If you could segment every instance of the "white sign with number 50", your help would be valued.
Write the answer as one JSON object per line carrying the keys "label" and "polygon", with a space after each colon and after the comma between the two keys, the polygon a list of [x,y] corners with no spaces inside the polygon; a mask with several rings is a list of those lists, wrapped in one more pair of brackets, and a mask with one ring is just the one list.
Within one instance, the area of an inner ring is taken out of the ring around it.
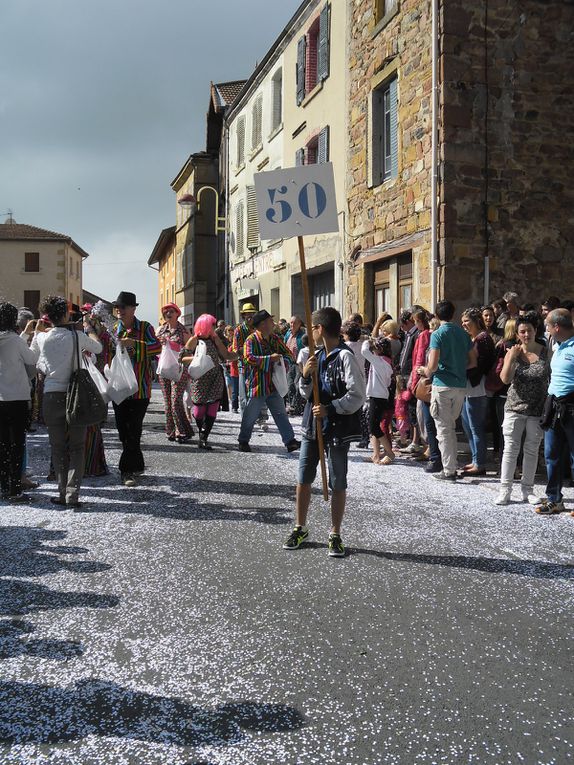
{"label": "white sign with number 50", "polygon": [[287,238],[309,234],[318,234],[338,231],[338,221],[334,182],[333,166],[330,162],[259,173],[254,175],[259,223],[259,232],[261,240]]}

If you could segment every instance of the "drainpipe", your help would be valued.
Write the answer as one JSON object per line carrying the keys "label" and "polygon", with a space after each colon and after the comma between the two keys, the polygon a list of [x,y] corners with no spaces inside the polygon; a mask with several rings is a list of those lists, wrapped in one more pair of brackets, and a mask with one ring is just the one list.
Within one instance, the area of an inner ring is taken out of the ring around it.
{"label": "drainpipe", "polygon": [[431,266],[431,304],[430,308],[433,313],[438,299],[437,277],[438,261],[438,226],[437,203],[438,177],[438,128],[439,106],[438,77],[438,56],[439,52],[438,39],[438,24],[439,0],[432,0],[432,24],[431,28],[432,44],[432,114],[431,137]]}

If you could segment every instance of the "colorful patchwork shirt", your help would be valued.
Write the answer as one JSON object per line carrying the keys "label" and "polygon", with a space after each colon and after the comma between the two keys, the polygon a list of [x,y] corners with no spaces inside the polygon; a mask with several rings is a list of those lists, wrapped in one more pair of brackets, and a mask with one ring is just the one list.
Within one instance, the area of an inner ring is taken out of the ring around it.
{"label": "colorful patchwork shirt", "polygon": [[154,328],[150,323],[134,318],[133,328],[127,330],[121,321],[116,324],[115,331],[118,338],[131,338],[134,342],[133,348],[128,346],[127,350],[131,360],[138,383],[138,391],[130,398],[137,399],[147,399],[151,397],[151,393],[153,374],[153,360],[161,351],[162,346],[156,336]]}
{"label": "colorful patchwork shirt", "polygon": [[245,375],[247,398],[262,397],[269,395],[276,390],[272,380],[273,364],[271,357],[273,353],[278,353],[290,362],[294,361],[293,355],[282,339],[273,333],[267,340],[256,330],[246,338],[244,346],[243,363]]}

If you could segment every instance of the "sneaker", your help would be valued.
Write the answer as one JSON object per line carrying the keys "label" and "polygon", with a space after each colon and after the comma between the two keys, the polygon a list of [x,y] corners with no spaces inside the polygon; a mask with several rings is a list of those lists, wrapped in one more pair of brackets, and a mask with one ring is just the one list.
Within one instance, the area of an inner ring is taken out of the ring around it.
{"label": "sneaker", "polygon": [[443,468],[442,467],[442,463],[439,459],[439,461],[430,461],[424,466],[424,471],[428,473],[437,473],[442,472]]}
{"label": "sneaker", "polygon": [[337,534],[331,533],[328,540],[328,555],[331,557],[345,557],[345,548],[342,541],[341,537]]}
{"label": "sneaker", "polygon": [[535,507],[535,511],[537,514],[546,515],[557,514],[563,512],[565,509],[564,505],[562,501],[555,502],[547,499],[548,498],[543,498],[541,502]]}
{"label": "sneaker", "polygon": [[399,449],[399,453],[407,455],[417,455],[421,454],[425,450],[421,446],[410,443],[407,447]]}
{"label": "sneaker", "polygon": [[241,442],[240,440],[239,445],[239,451],[244,452],[251,452],[252,450],[249,443],[247,442]]}
{"label": "sneaker", "polygon": [[307,529],[301,526],[295,526],[291,533],[283,545],[283,549],[290,550],[298,549],[302,544],[308,537],[309,533]]}
{"label": "sneaker", "polygon": [[494,503],[497,505],[508,505],[510,502],[511,493],[511,489],[504,488],[500,490],[500,491]]}
{"label": "sneaker", "polygon": [[131,474],[122,474],[122,481],[124,486],[129,487],[134,487],[136,486],[136,482],[134,476]]}
{"label": "sneaker", "polygon": [[295,451],[299,449],[301,445],[301,442],[296,439],[292,439],[286,446],[287,450],[289,453]]}
{"label": "sneaker", "polygon": [[445,473],[443,469],[442,471],[433,475],[434,478],[438,480],[445,481],[456,482],[457,478],[456,473],[450,474]]}
{"label": "sneaker", "polygon": [[536,506],[542,503],[545,497],[534,493],[534,487],[522,487],[521,491],[522,497],[522,501],[526,503],[527,502],[532,505]]}

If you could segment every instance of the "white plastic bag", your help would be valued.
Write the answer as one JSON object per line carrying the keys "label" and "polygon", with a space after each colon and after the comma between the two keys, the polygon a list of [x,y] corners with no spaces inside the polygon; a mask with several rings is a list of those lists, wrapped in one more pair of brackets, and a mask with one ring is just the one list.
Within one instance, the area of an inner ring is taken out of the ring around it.
{"label": "white plastic bag", "polygon": [[110,402],[110,397],[108,393],[108,383],[103,374],[98,369],[91,357],[92,356],[84,356],[84,363],[101,396],[106,403]]}
{"label": "white plastic bag", "polygon": [[114,403],[119,404],[127,398],[138,391],[138,384],[129,355],[121,343],[118,343],[114,357],[109,368],[107,393],[109,397]]}
{"label": "white plastic bag", "polygon": [[177,382],[180,380],[183,373],[183,368],[179,361],[178,355],[172,348],[169,343],[165,343],[160,354],[157,369],[157,375],[163,378]]}
{"label": "white plastic bag", "polygon": [[188,371],[189,375],[192,379],[198,379],[214,368],[215,365],[211,357],[207,353],[207,348],[206,344],[203,340],[199,340],[192,360],[189,365]]}
{"label": "white plastic bag", "polygon": [[275,362],[273,366],[272,379],[274,386],[276,390],[283,399],[286,396],[289,388],[285,368],[284,361],[280,360],[279,362]]}

